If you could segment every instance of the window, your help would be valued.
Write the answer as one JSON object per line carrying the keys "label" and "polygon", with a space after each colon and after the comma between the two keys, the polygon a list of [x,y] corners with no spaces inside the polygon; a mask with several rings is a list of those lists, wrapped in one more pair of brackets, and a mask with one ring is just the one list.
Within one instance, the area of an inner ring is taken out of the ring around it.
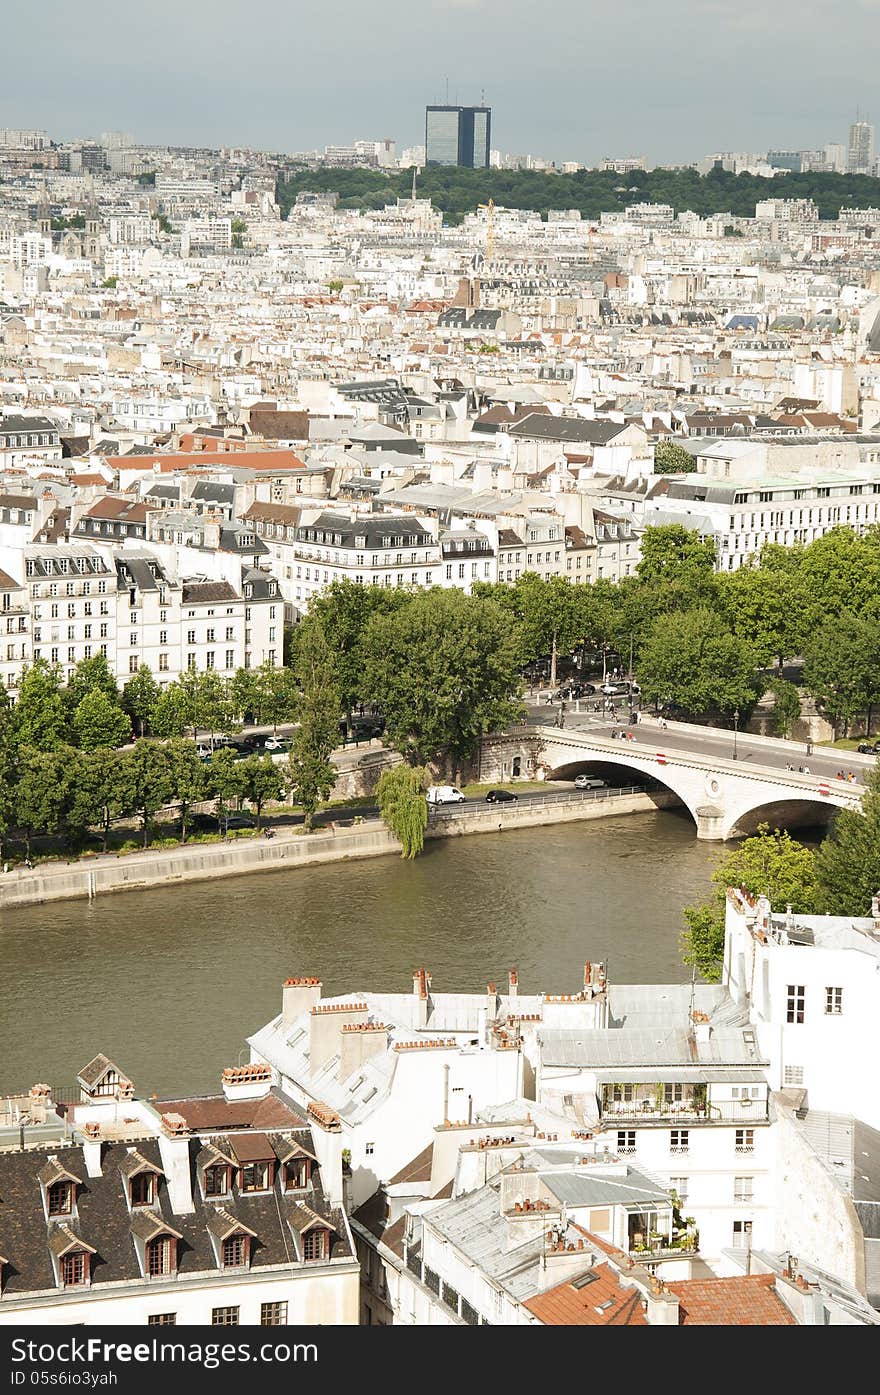
{"label": "window", "polygon": [[753,1199],[753,1177],[734,1177],[734,1202],[751,1202]]}
{"label": "window", "polygon": [[308,1187],[311,1175],[311,1161],[306,1158],[297,1158],[287,1163],[285,1170],[285,1190],[300,1190]]}
{"label": "window", "polygon": [[670,1186],[677,1196],[680,1203],[684,1204],[688,1201],[689,1180],[686,1176],[683,1177],[670,1177]]}
{"label": "window", "polygon": [[804,985],[787,985],[787,1023],[792,1024],[804,1024],[805,990]]}
{"label": "window", "polygon": [[244,1192],[267,1190],[270,1185],[270,1175],[268,1162],[260,1161],[244,1165],[239,1171],[239,1191]]}
{"label": "window", "polygon": [[73,1198],[73,1184],[68,1181],[61,1181],[53,1184],[48,1188],[47,1199],[48,1216],[68,1215],[72,1212]]}
{"label": "window", "polygon": [[129,655],[129,669],[130,673],[137,673],[139,666],[139,660],[137,655]]}
{"label": "window", "polygon": [[206,653],[206,670],[213,670],[215,666],[215,654],[213,650]]}
{"label": "window", "polygon": [[87,1252],[79,1250],[68,1253],[61,1257],[60,1266],[61,1279],[64,1287],[81,1286],[87,1284],[89,1269]]}
{"label": "window", "polygon": [[739,1153],[754,1152],[754,1130],[750,1128],[746,1129],[737,1129],[735,1137],[735,1151]]}
{"label": "window", "polygon": [[374,1154],[375,1144],[372,1142],[370,1142],[365,1144],[365,1156],[371,1156]]}
{"label": "window", "polygon": [[196,642],[196,631],[193,629],[187,631],[187,643],[193,646]]}
{"label": "window", "polygon": [[684,1096],[682,1084],[678,1083],[672,1084],[668,1083],[664,1085],[664,1103],[681,1102]]}
{"label": "window", "polygon": [[165,1313],[161,1314],[148,1315],[147,1325],[176,1325],[176,1313]]}
{"label": "window", "polygon": [[617,1130],[617,1145],[616,1150],[618,1154],[630,1154],[635,1152],[636,1140],[635,1130]]}
{"label": "window", "polygon": [[235,1235],[224,1239],[222,1246],[222,1268],[242,1267],[246,1265],[248,1252],[247,1237],[240,1235]]}
{"label": "window", "polygon": [[228,1168],[221,1165],[217,1165],[204,1168],[204,1193],[205,1197],[214,1196],[221,1196],[226,1194],[228,1190]]}
{"label": "window", "polygon": [[282,1326],[287,1325],[288,1303],[284,1302],[276,1302],[262,1303],[260,1313],[260,1326]]}
{"label": "window", "polygon": [[153,1238],[147,1243],[145,1253],[145,1265],[147,1276],[154,1277],[166,1275],[172,1273],[172,1241],[168,1236]]}
{"label": "window", "polygon": [[234,1306],[216,1307],[212,1311],[211,1325],[239,1325],[239,1306]]}
{"label": "window", "polygon": [[429,1267],[425,1266],[424,1271],[424,1282],[426,1287],[435,1294],[439,1296],[440,1288],[440,1282],[439,1275]]}
{"label": "window", "polygon": [[132,1177],[129,1184],[130,1194],[130,1201],[132,1206],[147,1206],[153,1203],[155,1192],[155,1176],[151,1173],[145,1172]]}
{"label": "window", "polygon": [[689,1130],[683,1129],[670,1131],[670,1151],[674,1153],[684,1153],[689,1151]]}
{"label": "window", "polygon": [[228,626],[226,628],[226,638],[227,642],[234,640],[234,627]]}
{"label": "window", "polygon": [[825,1011],[826,1015],[842,1015],[842,987],[826,987],[825,992]]}
{"label": "window", "polygon": [[226,660],[225,665],[226,669],[233,669],[235,665],[234,661],[235,657],[234,649],[226,649]]}
{"label": "window", "polygon": [[752,1226],[752,1220],[740,1220],[733,1222],[733,1229],[732,1246],[736,1249],[740,1249],[745,1248],[750,1245]]}
{"label": "window", "polygon": [[215,632],[214,628],[208,628],[206,636],[206,642],[213,643],[215,642]]}
{"label": "window", "polygon": [[632,1084],[618,1084],[613,1086],[612,1091],[612,1099],[616,1102],[627,1102],[632,1101],[634,1094],[634,1088]]}
{"label": "window", "polygon": [[788,1065],[784,1067],[783,1078],[783,1082],[785,1086],[791,1086],[795,1087],[802,1086],[804,1082],[804,1066]]}
{"label": "window", "polygon": [[303,1260],[323,1260],[329,1257],[328,1242],[329,1232],[321,1227],[307,1231],[303,1236]]}
{"label": "window", "polygon": [[159,653],[159,662],[158,666],[160,671],[168,671],[169,665],[169,657],[167,653]]}

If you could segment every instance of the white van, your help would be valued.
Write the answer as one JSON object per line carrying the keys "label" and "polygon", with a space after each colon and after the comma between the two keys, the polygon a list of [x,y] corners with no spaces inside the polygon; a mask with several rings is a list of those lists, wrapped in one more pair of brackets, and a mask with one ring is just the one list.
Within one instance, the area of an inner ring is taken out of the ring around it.
{"label": "white van", "polygon": [[429,787],[426,793],[426,799],[429,804],[451,804],[464,802],[465,796],[455,787],[447,785]]}

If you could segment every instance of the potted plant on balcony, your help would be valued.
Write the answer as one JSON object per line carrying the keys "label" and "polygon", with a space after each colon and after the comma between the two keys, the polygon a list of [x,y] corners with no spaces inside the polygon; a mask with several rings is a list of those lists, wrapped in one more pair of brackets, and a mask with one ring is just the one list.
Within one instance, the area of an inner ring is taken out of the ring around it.
{"label": "potted plant on balcony", "polygon": [[692,1096],[692,1105],[697,1114],[701,1116],[705,1115],[707,1104],[707,1087],[705,1083],[698,1083],[693,1087]]}

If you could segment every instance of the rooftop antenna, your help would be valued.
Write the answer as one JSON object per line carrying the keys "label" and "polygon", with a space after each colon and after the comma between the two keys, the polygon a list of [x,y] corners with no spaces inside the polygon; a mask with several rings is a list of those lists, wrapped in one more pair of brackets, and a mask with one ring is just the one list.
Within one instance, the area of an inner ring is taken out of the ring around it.
{"label": "rooftop antenna", "polygon": [[416,200],[416,182],[418,169],[418,165],[414,165],[413,168],[412,189],[411,198],[414,203]]}

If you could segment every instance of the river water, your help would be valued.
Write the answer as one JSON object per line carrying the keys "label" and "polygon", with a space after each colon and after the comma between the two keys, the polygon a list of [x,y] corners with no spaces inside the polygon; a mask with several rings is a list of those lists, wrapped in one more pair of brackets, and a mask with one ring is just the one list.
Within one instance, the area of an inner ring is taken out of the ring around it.
{"label": "river water", "polygon": [[3,1024],[3,1068],[0,1085],[3,1092],[41,1080],[64,1086],[100,1050],[117,1062],[141,1094],[216,1091],[222,1067],[238,1062],[245,1037],[280,1011],[280,983],[287,975],[320,975],[326,994],[358,990],[408,991],[414,967],[430,969],[435,991],[479,991],[517,964],[521,991],[578,992],[585,960],[605,960],[612,982],[686,981],[679,953],[682,906],[704,893],[720,847],[696,842],[692,820],[674,812],[659,812],[433,841],[413,863],[390,857],[219,880],[29,908],[4,915],[0,1020]]}

